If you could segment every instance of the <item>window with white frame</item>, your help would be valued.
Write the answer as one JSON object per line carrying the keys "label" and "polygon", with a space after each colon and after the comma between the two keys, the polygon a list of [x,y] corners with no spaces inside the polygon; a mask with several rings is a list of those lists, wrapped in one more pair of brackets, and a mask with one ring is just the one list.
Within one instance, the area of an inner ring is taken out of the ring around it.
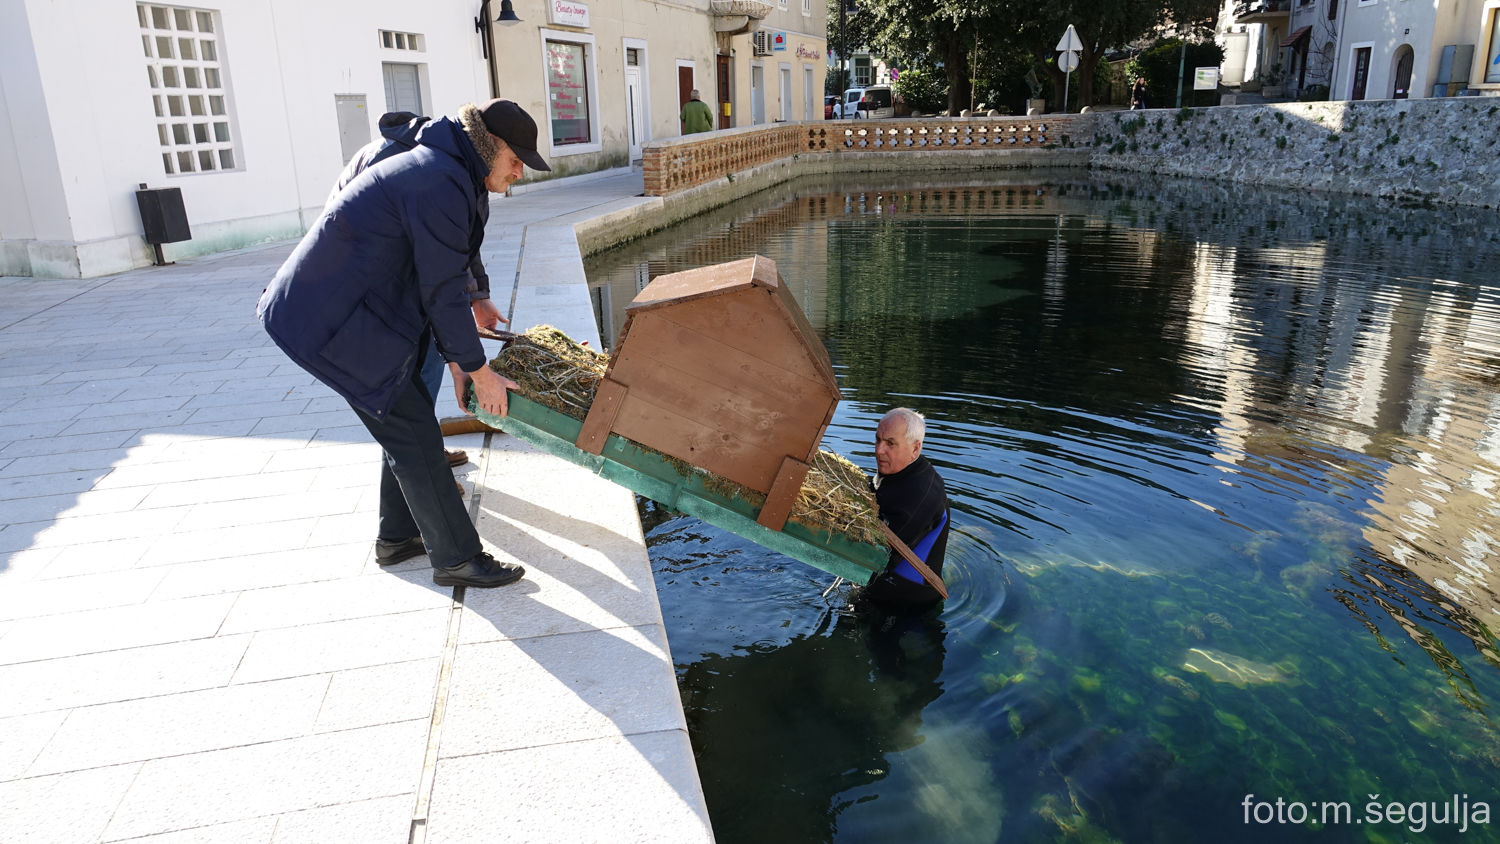
{"label": "window with white frame", "polygon": [[812,12],[812,0],[802,0],[802,14],[805,16],[810,16]]}
{"label": "window with white frame", "polygon": [[869,57],[855,57],[853,71],[854,87],[870,87],[873,83],[873,66]]}
{"label": "window with white frame", "polygon": [[592,137],[589,79],[587,62],[592,45],[588,44],[547,40],[545,44],[547,60],[548,107],[553,146],[591,143]]}
{"label": "window with white frame", "polygon": [[422,35],[414,33],[398,32],[381,30],[379,34],[382,47],[390,49],[417,51],[425,51],[424,39]]}
{"label": "window with white frame", "polygon": [[137,9],[164,169],[167,174],[186,174],[238,169],[235,148],[231,135],[230,112],[222,59],[221,36],[217,14],[210,10],[140,4]]}

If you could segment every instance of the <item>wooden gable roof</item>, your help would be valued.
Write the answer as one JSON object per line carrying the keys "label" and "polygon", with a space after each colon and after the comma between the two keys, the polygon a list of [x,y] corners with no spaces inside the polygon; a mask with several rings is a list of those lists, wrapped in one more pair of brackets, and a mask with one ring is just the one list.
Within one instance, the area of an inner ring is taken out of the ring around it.
{"label": "wooden gable roof", "polygon": [[[660,276],[647,285],[627,307],[627,319],[646,312],[660,311],[665,318],[809,379],[820,381],[838,397],[840,389],[827,352],[770,258],[757,255],[746,259]],[[790,330],[797,343],[785,344],[781,329]],[[701,303],[692,309],[678,307],[695,302]],[[677,311],[668,317],[666,309]]]}

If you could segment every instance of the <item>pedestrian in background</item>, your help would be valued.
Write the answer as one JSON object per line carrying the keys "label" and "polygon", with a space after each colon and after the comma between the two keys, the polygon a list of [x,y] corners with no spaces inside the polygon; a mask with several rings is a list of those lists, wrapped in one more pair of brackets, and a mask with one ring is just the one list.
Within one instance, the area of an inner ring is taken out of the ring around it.
{"label": "pedestrian in background", "polygon": [[713,131],[714,126],[714,115],[712,109],[700,100],[700,91],[694,88],[690,93],[690,99],[682,108],[680,118],[683,123],[683,135]]}
{"label": "pedestrian in background", "polygon": [[1138,77],[1133,87],[1131,97],[1131,110],[1144,110],[1146,107],[1146,91],[1147,85],[1145,77]]}

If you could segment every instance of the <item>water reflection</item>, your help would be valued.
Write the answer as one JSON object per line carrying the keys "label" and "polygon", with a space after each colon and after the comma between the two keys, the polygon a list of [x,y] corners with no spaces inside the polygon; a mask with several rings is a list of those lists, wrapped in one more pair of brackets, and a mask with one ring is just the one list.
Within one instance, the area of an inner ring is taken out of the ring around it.
{"label": "water reflection", "polygon": [[[720,841],[997,840],[1201,840],[1265,840],[1266,830],[1240,822],[1244,793],[1356,802],[1381,791],[1407,801],[1490,791],[1500,775],[1500,743],[1490,707],[1500,689],[1496,479],[1500,477],[1500,311],[1494,274],[1500,243],[1493,211],[1397,209],[1357,200],[1144,179],[1030,172],[1007,183],[799,182],[588,262],[606,337],[636,289],[660,273],[762,253],[774,258],[831,350],[846,397],[827,443],[869,467],[873,424],[890,404],[909,404],[930,416],[927,453],[945,477],[954,506],[953,583],[929,697],[909,695],[893,719],[864,706],[897,688],[860,619],[828,614],[818,574],[689,520],[656,514],[648,529],[658,584]],[[1365,841],[1365,828],[1286,828],[1282,837]],[[838,739],[829,749],[791,738],[822,724]],[[1423,837],[1445,840],[1452,828],[1430,827]]]}

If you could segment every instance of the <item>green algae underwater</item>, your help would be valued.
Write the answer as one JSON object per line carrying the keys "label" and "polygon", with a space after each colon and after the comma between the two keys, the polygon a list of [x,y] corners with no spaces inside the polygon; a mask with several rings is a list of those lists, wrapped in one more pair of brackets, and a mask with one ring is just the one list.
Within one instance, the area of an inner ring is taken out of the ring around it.
{"label": "green algae underwater", "polygon": [[773,258],[831,352],[846,398],[823,444],[871,470],[873,427],[887,407],[906,404],[929,417],[925,452],[947,480],[955,524],[945,577],[953,594],[939,612],[911,619],[850,608],[851,593],[821,573],[643,501],[642,516],[700,775],[719,842],[1024,842],[1497,841],[1500,667],[1495,485],[1500,476],[1500,250],[1493,211],[1397,209],[1379,202],[1107,174],[1029,172],[977,180],[822,179],[795,182],[587,261],[602,333],[610,337],[633,293],[654,275],[760,254]]}

